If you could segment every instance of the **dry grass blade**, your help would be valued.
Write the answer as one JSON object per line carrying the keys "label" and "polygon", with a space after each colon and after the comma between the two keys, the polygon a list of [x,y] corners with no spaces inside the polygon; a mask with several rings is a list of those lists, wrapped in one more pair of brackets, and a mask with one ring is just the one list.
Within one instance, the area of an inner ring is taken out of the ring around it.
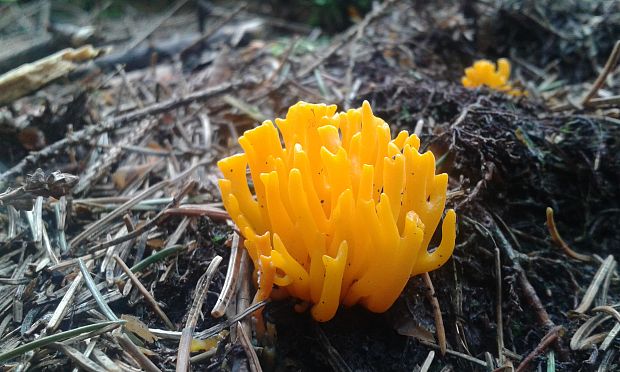
{"label": "dry grass blade", "polygon": [[608,334],[605,339],[600,346],[600,350],[604,351],[608,349],[611,344],[616,338],[618,334],[620,331],[620,322],[616,322],[616,323],[612,329]]}
{"label": "dry grass blade", "polygon": [[592,312],[596,313],[601,312],[601,313],[605,313],[614,317],[617,322],[620,322],[620,314],[617,310],[610,306],[599,306],[592,309]]}
{"label": "dry grass blade", "polygon": [[53,249],[45,225],[42,225],[42,240],[43,246],[49,259],[50,259],[53,264],[58,264],[60,261],[56,253]]}
{"label": "dry grass blade", "polygon": [[54,342],[58,342],[66,340],[85,333],[96,331],[108,326],[112,326],[117,327],[124,323],[124,321],[109,321],[107,322],[102,322],[80,327],[67,331],[43,337],[0,354],[0,363],[5,362],[15,357],[33,350],[49,345]]}
{"label": "dry grass blade", "polygon": [[111,321],[117,321],[118,318],[105,301],[102,297],[101,294],[97,288],[97,286],[90,274],[87,268],[82,259],[78,259],[78,264],[81,272],[85,281],[87,287],[91,292],[100,309],[107,318]]}
{"label": "dry grass blade", "polygon": [[201,339],[205,339],[209,337],[213,336],[217,334],[226,328],[231,326],[242,319],[251,314],[255,311],[261,308],[267,304],[267,301],[262,301],[252,305],[242,312],[227,320],[209,328],[203,331],[196,333],[196,338]]}
{"label": "dry grass blade", "polygon": [[143,191],[108,214],[103,218],[94,223],[84,230],[70,241],[69,244],[70,249],[74,249],[81,241],[87,238],[91,239],[108,226],[111,221],[121,216],[125,213],[132,207],[136,205],[143,200],[151,196],[151,195],[169,185],[169,181],[162,181],[154,185]]}
{"label": "dry grass blade", "polygon": [[224,210],[220,208],[214,207],[210,205],[192,204],[185,204],[187,205],[182,205],[176,208],[170,208],[165,210],[165,215],[173,215],[196,216],[207,216],[213,219],[218,220],[226,220],[230,218],[229,214]]}
{"label": "dry grass blade", "polygon": [[598,369],[597,372],[603,372],[614,371],[615,368],[617,368],[617,364],[614,364],[615,359],[618,352],[614,349],[610,349],[612,350],[607,351],[603,357],[600,364]]}
{"label": "dry grass blade", "polygon": [[217,353],[217,349],[213,348],[205,352],[195,355],[190,358],[190,362],[191,364],[195,364],[211,358]]}
{"label": "dry grass blade", "polygon": [[92,253],[84,255],[80,257],[59,262],[58,264],[52,265],[47,268],[50,272],[63,270],[69,267],[74,266],[78,264],[78,258],[86,261],[96,259],[101,257],[105,255],[106,251],[105,249],[97,251]]}
{"label": "dry grass blade", "polygon": [[221,256],[215,256],[212,260],[204,274],[198,281],[194,295],[194,299],[187,318],[186,324],[182,332],[177,355],[177,359],[176,372],[182,372],[189,370],[190,358],[190,348],[194,330],[199,318],[201,308],[208,291],[208,289],[214,275],[222,260]]}
{"label": "dry grass blade", "polygon": [[51,346],[56,349],[60,351],[66,355],[77,364],[80,368],[90,372],[98,372],[102,370],[102,366],[99,365],[86,357],[76,349],[67,345],[60,343],[52,343]]}
{"label": "dry grass blade", "polygon": [[117,341],[130,355],[136,359],[136,360],[145,371],[150,372],[161,372],[161,370],[149,359],[145,356],[142,352],[129,338],[126,334],[120,334],[115,337]]}
{"label": "dry grass blade", "polygon": [[46,328],[48,333],[53,333],[57,328],[67,312],[71,303],[72,303],[77,292],[80,288],[82,284],[83,276],[81,273],[78,273],[65,294],[54,312],[51,317]]}
{"label": "dry grass blade", "polygon": [[239,267],[240,268],[243,249],[240,249],[240,236],[235,232],[233,232],[233,237],[232,241],[230,257],[225,280],[222,290],[212,311],[211,310],[211,315],[216,318],[223,316],[228,306],[236,291],[240,273]]}
{"label": "dry grass blade", "polygon": [[165,249],[175,245],[183,235],[191,220],[187,217],[184,217],[180,223],[178,224],[176,229],[166,240],[164,245]]}
{"label": "dry grass blade", "polygon": [[258,357],[249,337],[244,328],[241,322],[237,322],[236,328],[237,328],[238,339],[242,346],[248,358],[248,362],[251,372],[262,372],[262,370]]}
{"label": "dry grass blade", "polygon": [[613,265],[615,261],[614,257],[610,254],[603,262],[596,273],[582,300],[580,304],[574,311],[578,313],[583,313],[589,309],[593,302],[601,286]]}
{"label": "dry grass blade", "polygon": [[429,369],[433,361],[435,354],[435,352],[431,350],[428,354],[427,357],[424,362],[420,369],[420,372],[428,372]]}
{"label": "dry grass blade", "polygon": [[176,364],[176,372],[184,372],[189,370],[191,360],[190,355],[192,340],[193,330],[187,327],[182,330],[181,335],[179,342]]}
{"label": "dry grass blade", "polygon": [[612,315],[598,314],[588,319],[584,324],[579,327],[572,337],[569,345],[572,350],[580,350],[590,348],[592,345],[588,340],[592,333],[601,325],[608,320],[612,318]]}
{"label": "dry grass blade", "polygon": [[[176,206],[181,202],[183,198],[197,186],[197,181],[188,181],[167,206],[162,210],[151,220],[143,224],[138,228],[120,237],[97,244],[88,248],[90,252],[113,246],[139,236],[155,225],[160,222],[160,219],[165,218],[165,213],[166,209]],[[198,168],[205,165],[211,161],[209,160],[205,160],[195,164],[191,167],[178,175],[173,179],[166,182],[171,185],[172,185],[188,176]]]}
{"label": "dry grass blade", "polygon": [[118,365],[114,363],[114,361],[107,356],[104,352],[97,348],[94,348],[92,354],[94,359],[105,368],[106,371],[111,372],[121,372],[123,371]]}
{"label": "dry grass blade", "polygon": [[502,309],[502,284],[501,261],[501,257],[500,252],[497,247],[495,250],[495,259],[496,279],[497,283],[496,290],[497,303],[496,308],[497,336],[498,353],[498,357],[499,365],[503,366],[505,361],[503,352],[504,348],[503,320]]}

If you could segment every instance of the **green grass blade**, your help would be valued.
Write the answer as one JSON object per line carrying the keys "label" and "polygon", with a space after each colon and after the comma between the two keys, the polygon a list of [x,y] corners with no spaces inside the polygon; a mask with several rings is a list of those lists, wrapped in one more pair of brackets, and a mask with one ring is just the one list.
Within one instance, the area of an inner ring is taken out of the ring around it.
{"label": "green grass blade", "polygon": [[115,324],[121,325],[126,322],[122,320],[117,321],[110,321],[97,323],[84,326],[63,332],[43,337],[0,354],[0,364],[15,357],[25,353],[50,344],[52,343],[66,340],[84,333],[91,332],[110,325]]}

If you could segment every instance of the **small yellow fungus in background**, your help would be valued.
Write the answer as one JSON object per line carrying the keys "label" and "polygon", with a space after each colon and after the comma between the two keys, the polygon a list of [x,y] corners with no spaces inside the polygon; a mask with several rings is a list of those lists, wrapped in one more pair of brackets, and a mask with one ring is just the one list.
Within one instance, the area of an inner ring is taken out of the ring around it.
{"label": "small yellow fungus in background", "polygon": [[[392,139],[389,124],[374,115],[368,102],[364,102],[361,108],[336,113],[337,106],[299,102],[290,108],[284,120],[266,121],[258,127],[248,131],[238,140],[244,152],[219,161],[218,165],[224,177],[219,184],[225,208],[245,238],[245,246],[254,263],[258,284],[257,301],[270,297],[274,285],[287,294],[312,304],[311,314],[317,321],[327,321],[334,316],[340,303],[349,306],[360,304],[374,312],[385,312],[399,296],[411,276],[437,269],[447,261],[454,249],[456,216],[453,210],[448,210],[442,224],[442,239],[438,248],[429,254],[427,248],[444,211],[448,179],[448,174],[435,175],[435,158],[431,152],[419,153],[420,139],[404,130]],[[248,165],[256,197],[251,193],[246,174]]]}
{"label": "small yellow fungus in background", "polygon": [[509,81],[511,70],[510,62],[506,58],[502,58],[497,61],[497,66],[489,60],[478,60],[472,66],[465,69],[465,76],[461,78],[463,86],[469,88],[476,88],[484,85],[494,90],[501,91],[513,96],[520,96],[526,93],[524,92],[513,88]]}

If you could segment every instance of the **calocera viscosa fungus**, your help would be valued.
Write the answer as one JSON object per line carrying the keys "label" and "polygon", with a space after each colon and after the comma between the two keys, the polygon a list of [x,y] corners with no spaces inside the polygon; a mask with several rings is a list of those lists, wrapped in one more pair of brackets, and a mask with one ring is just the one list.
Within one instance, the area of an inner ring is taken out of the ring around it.
{"label": "calocera viscosa fungus", "polygon": [[508,59],[504,58],[499,58],[496,65],[492,62],[484,59],[475,61],[473,65],[465,69],[465,74],[461,80],[464,87],[469,88],[476,88],[482,86],[486,86],[491,89],[498,91],[504,92],[510,95],[515,96],[527,95],[527,92],[514,88],[509,81],[511,72],[511,65]]}
{"label": "calocera viscosa fungus", "polygon": [[[245,246],[254,264],[258,283],[257,301],[269,298],[275,285],[287,294],[312,304],[311,313],[317,321],[327,321],[334,316],[340,303],[349,306],[360,304],[374,312],[384,312],[395,302],[411,276],[437,269],[448,260],[455,246],[455,211],[448,210],[443,220],[441,244],[433,251],[428,252],[428,246],[444,212],[448,179],[448,174],[435,174],[435,158],[431,152],[419,153],[420,139],[404,130],[392,139],[389,124],[374,115],[368,102],[364,102],[361,108],[336,113],[337,106],[299,102],[290,108],[285,118],[267,122],[244,133],[239,142],[244,152],[219,161],[218,165],[224,177],[219,182],[224,206],[245,238]],[[251,191],[246,174],[248,167],[255,195]]]}

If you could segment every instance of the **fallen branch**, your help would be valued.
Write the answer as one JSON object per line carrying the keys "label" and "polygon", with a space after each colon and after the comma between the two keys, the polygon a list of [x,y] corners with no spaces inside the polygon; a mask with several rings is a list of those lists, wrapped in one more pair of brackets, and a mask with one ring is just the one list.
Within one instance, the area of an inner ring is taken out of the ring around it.
{"label": "fallen branch", "polygon": [[583,99],[581,103],[584,106],[588,106],[591,100],[598,91],[603,85],[607,77],[615,68],[620,58],[620,39],[615,44],[609,57],[603,69],[600,74],[595,81],[593,85],[589,91]]}
{"label": "fallen branch", "polygon": [[81,130],[50,145],[39,151],[33,152],[24,158],[17,164],[5,172],[0,175],[0,184],[8,182],[9,178],[14,177],[23,172],[29,165],[33,165],[45,159],[55,156],[57,152],[70,145],[80,143],[97,135],[106,132],[114,130],[122,125],[140,120],[149,116],[157,115],[194,102],[204,100],[227,92],[249,83],[249,81],[232,81],[192,93],[184,97],[176,98],[158,103],[118,116],[98,125],[93,125]]}
{"label": "fallen branch", "polygon": [[539,355],[543,353],[554,343],[555,343],[564,332],[564,328],[561,326],[555,326],[542,338],[538,346],[524,358],[515,371],[520,372],[528,370],[529,364]]}

